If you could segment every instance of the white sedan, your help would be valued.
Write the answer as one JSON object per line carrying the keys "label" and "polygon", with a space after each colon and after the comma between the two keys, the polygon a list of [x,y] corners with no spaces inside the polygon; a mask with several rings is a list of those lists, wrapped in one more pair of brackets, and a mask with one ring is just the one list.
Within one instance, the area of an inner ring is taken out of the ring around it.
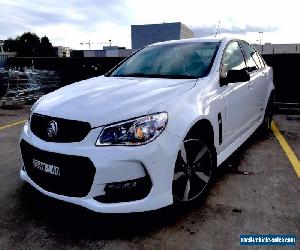
{"label": "white sedan", "polygon": [[224,38],[225,39],[191,39],[159,43],[148,46],[132,55],[106,75],[75,83],[55,91],[42,97],[33,105],[29,120],[25,125],[21,135],[20,142],[23,164],[20,174],[21,178],[45,195],[82,206],[97,212],[110,213],[120,213],[137,212],[156,209],[170,205],[175,201],[185,203],[194,202],[204,197],[212,181],[216,168],[225,160],[258,128],[263,134],[269,131],[272,118],[272,106],[274,98],[273,72],[256,50],[248,43],[240,40]]}

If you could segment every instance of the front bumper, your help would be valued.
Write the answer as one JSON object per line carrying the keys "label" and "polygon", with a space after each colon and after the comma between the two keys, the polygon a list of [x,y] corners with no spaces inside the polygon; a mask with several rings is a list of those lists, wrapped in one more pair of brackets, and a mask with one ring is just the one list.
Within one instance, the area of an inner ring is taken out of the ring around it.
{"label": "front bumper", "polygon": [[[99,147],[95,146],[95,142],[102,128],[93,128],[83,141],[74,143],[61,143],[45,142],[34,135],[30,130],[28,124],[25,125],[21,135],[21,139],[38,149],[49,152],[65,155],[80,156],[89,158],[95,167],[95,175],[90,190],[86,196],[82,197],[73,197],[50,192],[44,189],[32,180],[23,167],[20,173],[20,177],[42,193],[51,197],[85,207],[96,212],[111,213],[118,213],[139,212],[153,210],[172,204],[173,200],[172,193],[172,183],[174,167],[180,145],[183,139],[166,131],[153,141],[145,145],[139,146],[103,146]],[[113,203],[102,203],[96,198],[106,194],[105,188],[107,184],[143,178],[148,175],[151,180],[152,186],[151,190],[147,196],[139,200]]]}

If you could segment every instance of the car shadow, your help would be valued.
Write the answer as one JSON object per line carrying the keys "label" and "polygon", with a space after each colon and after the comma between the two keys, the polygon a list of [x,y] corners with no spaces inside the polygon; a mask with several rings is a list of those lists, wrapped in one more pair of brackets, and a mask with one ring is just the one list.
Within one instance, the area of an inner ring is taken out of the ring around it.
{"label": "car shadow", "polygon": [[20,189],[20,204],[18,214],[23,217],[19,219],[20,223],[33,223],[39,227],[46,226],[51,235],[55,235],[55,239],[64,242],[68,239],[72,242],[82,240],[105,240],[118,238],[127,239],[138,236],[149,235],[149,233],[154,233],[162,228],[174,225],[176,221],[196,209],[198,209],[203,205],[203,201],[195,206],[176,206],[172,205],[158,210],[140,213],[120,214],[106,214],[96,213],[82,207],[56,200],[43,195],[27,184],[24,183]]}
{"label": "car shadow", "polygon": [[[141,213],[119,214],[106,214],[96,213],[75,205],[56,200],[43,195],[27,184],[24,183],[19,190],[18,198],[20,203],[18,207],[19,211],[16,211],[20,225],[26,223],[33,223],[37,227],[41,227],[45,226],[48,234],[52,235],[56,241],[66,242],[67,241],[75,243],[81,240],[104,240],[120,238],[125,239],[129,239],[133,237],[140,237],[154,233],[163,228],[173,226],[177,222],[195,212],[200,216],[205,216],[198,212],[206,206],[206,199],[193,205],[185,206],[172,205],[159,210]],[[228,159],[219,167],[216,176],[216,182],[221,181],[227,174],[245,174],[245,172],[238,170],[240,163],[243,158],[246,151],[261,139],[255,134],[254,134]]]}
{"label": "car shadow", "polygon": [[225,177],[226,175],[231,174],[251,175],[255,173],[245,170],[240,170],[239,168],[246,154],[246,153],[249,149],[250,148],[258,143],[261,143],[266,139],[270,138],[271,134],[271,132],[267,133],[268,134],[262,135],[258,132],[260,131],[255,131],[234,153],[219,166],[215,177],[216,181],[217,181]]}

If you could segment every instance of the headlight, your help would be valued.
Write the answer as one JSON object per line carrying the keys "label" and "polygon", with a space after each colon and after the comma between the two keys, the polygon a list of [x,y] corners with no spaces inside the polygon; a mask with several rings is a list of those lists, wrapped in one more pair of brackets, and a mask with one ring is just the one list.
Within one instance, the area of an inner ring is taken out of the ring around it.
{"label": "headlight", "polygon": [[30,123],[31,117],[34,111],[38,104],[41,100],[43,96],[39,98],[32,106],[29,113],[28,123]]}
{"label": "headlight", "polygon": [[167,113],[163,112],[164,113],[159,113],[145,116],[123,122],[108,126],[104,127],[99,136],[96,143],[97,146],[112,145],[139,145],[147,143],[153,140],[160,135],[166,126],[168,117]]}

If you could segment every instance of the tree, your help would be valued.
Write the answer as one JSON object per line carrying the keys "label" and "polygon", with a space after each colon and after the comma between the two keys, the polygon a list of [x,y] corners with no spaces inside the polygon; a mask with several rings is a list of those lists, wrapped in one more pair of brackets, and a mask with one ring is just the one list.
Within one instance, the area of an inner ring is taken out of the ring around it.
{"label": "tree", "polygon": [[16,52],[18,49],[18,41],[12,38],[8,38],[8,39],[4,41],[3,48],[5,52]]}
{"label": "tree", "polygon": [[19,57],[20,56],[33,56],[33,57],[38,55],[40,44],[40,38],[34,33],[27,32],[18,37],[15,39],[20,41],[20,44],[19,51],[17,51]]}
{"label": "tree", "polygon": [[40,56],[55,56],[55,53],[52,45],[47,36],[43,36],[41,39],[40,50]]}
{"label": "tree", "polygon": [[45,36],[40,39],[35,33],[27,32],[20,35],[22,36],[17,36],[16,39],[8,38],[4,43],[4,51],[17,52],[18,57],[19,56],[34,57],[43,56],[54,56],[54,51],[53,47],[48,38],[48,37]]}

